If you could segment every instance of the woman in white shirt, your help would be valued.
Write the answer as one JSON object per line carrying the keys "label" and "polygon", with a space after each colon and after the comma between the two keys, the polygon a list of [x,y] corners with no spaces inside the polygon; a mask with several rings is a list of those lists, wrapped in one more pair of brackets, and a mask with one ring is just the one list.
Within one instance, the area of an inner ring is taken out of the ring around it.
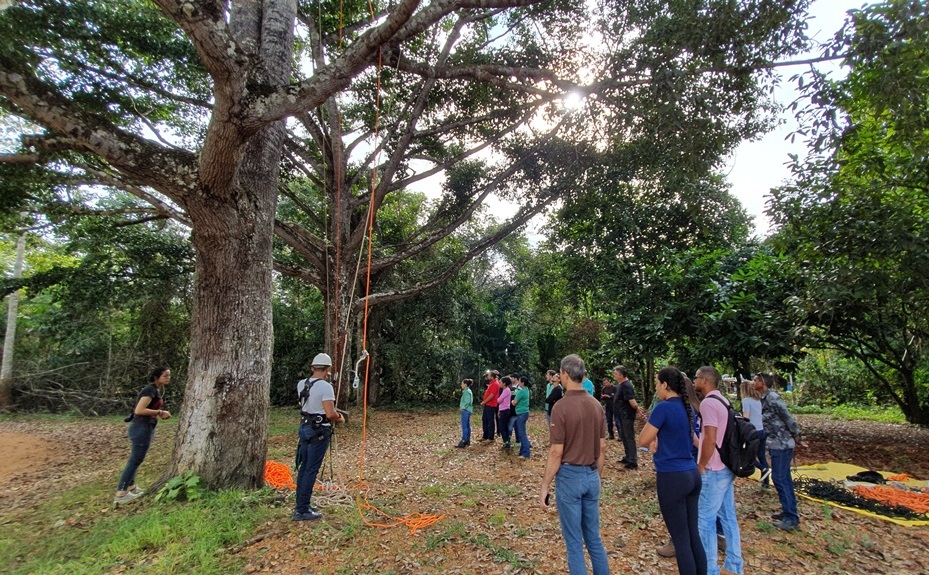
{"label": "woman in white shirt", "polygon": [[751,422],[758,432],[760,442],[756,465],[761,473],[761,485],[764,489],[769,487],[769,479],[771,471],[766,459],[765,450],[765,434],[763,426],[762,413],[762,406],[759,393],[754,388],[750,381],[744,380],[741,384],[742,406],[743,416]]}

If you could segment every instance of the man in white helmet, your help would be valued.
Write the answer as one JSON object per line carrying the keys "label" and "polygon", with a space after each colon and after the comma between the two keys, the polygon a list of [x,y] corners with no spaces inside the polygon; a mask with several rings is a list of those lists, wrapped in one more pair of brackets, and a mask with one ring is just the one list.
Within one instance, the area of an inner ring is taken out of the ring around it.
{"label": "man in white helmet", "polygon": [[329,444],[332,431],[332,424],[344,421],[343,415],[336,411],[334,390],[328,379],[331,371],[332,359],[326,353],[319,353],[311,363],[312,376],[297,383],[297,393],[301,409],[301,424],[299,430],[298,458],[299,462],[296,484],[296,507],[293,517],[294,521],[316,520],[322,517],[320,510],[310,504],[313,488]]}

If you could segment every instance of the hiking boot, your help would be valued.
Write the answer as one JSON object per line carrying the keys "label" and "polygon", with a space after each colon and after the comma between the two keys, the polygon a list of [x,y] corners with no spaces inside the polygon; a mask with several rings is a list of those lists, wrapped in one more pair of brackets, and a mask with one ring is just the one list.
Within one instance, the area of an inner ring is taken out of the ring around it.
{"label": "hiking boot", "polygon": [[719,552],[726,552],[727,546],[725,537],[723,535],[717,534],[717,544]]}
{"label": "hiking boot", "polygon": [[322,514],[311,510],[305,513],[294,513],[292,520],[295,521],[312,521],[320,519],[322,516]]}
{"label": "hiking boot", "polygon": [[116,505],[128,503],[136,499],[140,496],[128,490],[124,495],[119,496],[115,496],[113,503]]}
{"label": "hiking boot", "polygon": [[657,548],[656,551],[659,556],[667,558],[671,558],[675,557],[675,548],[672,540],[669,539],[665,544]]}

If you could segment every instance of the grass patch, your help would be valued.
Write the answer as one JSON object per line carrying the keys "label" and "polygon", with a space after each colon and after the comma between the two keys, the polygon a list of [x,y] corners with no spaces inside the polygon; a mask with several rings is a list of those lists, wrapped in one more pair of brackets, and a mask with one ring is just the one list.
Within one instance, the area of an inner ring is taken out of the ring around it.
{"label": "grass patch", "polygon": [[905,418],[898,406],[884,407],[847,405],[829,406],[825,407],[816,405],[798,406],[791,407],[792,413],[822,415],[836,419],[847,420],[865,420],[885,423],[906,424]]}
{"label": "grass patch", "polygon": [[469,538],[469,541],[490,551],[496,561],[504,562],[509,564],[514,567],[521,569],[528,569],[533,566],[533,562],[524,558],[505,547],[496,545],[493,540],[484,534]]}
{"label": "grass patch", "polygon": [[[60,521],[51,526],[22,525],[6,530],[0,548],[6,558],[6,572],[12,575],[41,573],[45,574],[92,575],[108,573],[124,565],[145,565],[140,571],[151,574],[196,573],[203,575],[218,575],[237,570],[238,562],[216,551],[241,542],[250,536],[256,524],[277,513],[264,504],[259,494],[230,490],[207,495],[201,500],[186,504],[154,504],[149,497],[123,509],[76,522]],[[49,502],[36,516],[58,517],[63,509],[47,508],[61,503]],[[89,487],[83,486],[68,492],[62,502],[81,495]]]}

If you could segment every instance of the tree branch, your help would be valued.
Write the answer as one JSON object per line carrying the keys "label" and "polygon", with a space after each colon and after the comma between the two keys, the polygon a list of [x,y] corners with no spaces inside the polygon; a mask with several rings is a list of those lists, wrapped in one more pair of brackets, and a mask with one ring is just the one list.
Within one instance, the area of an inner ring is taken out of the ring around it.
{"label": "tree branch", "polygon": [[249,133],[257,130],[268,123],[315,108],[349,85],[352,79],[360,72],[373,63],[375,57],[381,47],[396,36],[408,21],[419,4],[419,0],[402,0],[386,19],[384,23],[367,31],[348,47],[342,55],[318,69],[312,77],[300,83],[279,88],[269,95],[254,98],[244,121],[244,128]]}
{"label": "tree branch", "polygon": [[356,312],[364,306],[366,298],[369,307],[410,298],[430,290],[444,283],[462,268],[465,264],[495,245],[549,205],[557,198],[557,194],[551,194],[534,207],[523,210],[508,223],[496,232],[483,238],[472,246],[446,269],[431,279],[409,288],[386,292],[372,294],[365,298],[359,298],[354,305]]}
{"label": "tree branch", "polygon": [[236,43],[225,21],[223,10],[219,2],[197,2],[193,0],[153,0],[185,33],[191,41],[206,69],[217,85],[224,86],[233,78],[244,76],[243,71],[248,62],[244,53]]}

